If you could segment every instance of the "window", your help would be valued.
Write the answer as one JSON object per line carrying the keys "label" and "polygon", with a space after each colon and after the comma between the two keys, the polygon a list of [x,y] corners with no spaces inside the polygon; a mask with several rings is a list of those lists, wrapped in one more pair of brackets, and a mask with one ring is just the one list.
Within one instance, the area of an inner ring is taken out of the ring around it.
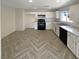
{"label": "window", "polygon": [[60,13],[60,17],[61,21],[68,22],[72,22],[69,17],[69,11],[61,11]]}

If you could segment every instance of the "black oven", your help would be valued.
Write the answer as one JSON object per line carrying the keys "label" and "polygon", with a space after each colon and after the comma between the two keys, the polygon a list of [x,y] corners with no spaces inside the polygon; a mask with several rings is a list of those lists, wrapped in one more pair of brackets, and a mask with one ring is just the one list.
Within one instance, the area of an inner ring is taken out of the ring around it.
{"label": "black oven", "polygon": [[45,19],[38,19],[38,30],[45,30],[46,28],[46,24]]}

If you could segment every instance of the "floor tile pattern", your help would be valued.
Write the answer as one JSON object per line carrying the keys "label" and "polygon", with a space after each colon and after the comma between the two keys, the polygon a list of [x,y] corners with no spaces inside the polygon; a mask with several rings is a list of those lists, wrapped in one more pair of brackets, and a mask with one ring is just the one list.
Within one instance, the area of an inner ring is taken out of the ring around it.
{"label": "floor tile pattern", "polygon": [[37,30],[31,29],[27,29],[24,31],[17,31],[13,33],[10,35],[9,35],[3,39],[2,40],[2,59],[77,59],[71,52],[60,40],[55,34],[52,30]]}

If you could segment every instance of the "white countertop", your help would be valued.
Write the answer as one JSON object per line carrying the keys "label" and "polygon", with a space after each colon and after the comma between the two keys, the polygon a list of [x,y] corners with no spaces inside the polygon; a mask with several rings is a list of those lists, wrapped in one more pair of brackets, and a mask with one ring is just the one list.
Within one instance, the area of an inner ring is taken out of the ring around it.
{"label": "white countertop", "polygon": [[79,29],[71,26],[59,26],[62,28],[78,36],[79,36]]}
{"label": "white countertop", "polygon": [[[69,26],[70,23],[61,21],[47,21],[45,22],[50,22],[54,24],[56,26],[62,27],[64,29],[78,36],[79,36],[79,28],[72,26],[72,24]],[[35,22],[37,22],[36,20]]]}

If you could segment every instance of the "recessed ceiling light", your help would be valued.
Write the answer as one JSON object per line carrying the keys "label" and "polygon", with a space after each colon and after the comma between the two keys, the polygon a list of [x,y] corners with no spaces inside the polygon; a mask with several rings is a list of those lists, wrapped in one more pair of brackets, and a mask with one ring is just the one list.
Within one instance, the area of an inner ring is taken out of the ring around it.
{"label": "recessed ceiling light", "polygon": [[59,2],[59,0],[56,0],[56,2]]}
{"label": "recessed ceiling light", "polygon": [[56,2],[61,3],[71,1],[69,0],[56,0]]}
{"label": "recessed ceiling light", "polygon": [[56,0],[56,2],[62,2],[64,0]]}
{"label": "recessed ceiling light", "polygon": [[29,2],[33,2],[33,0],[29,0]]}

